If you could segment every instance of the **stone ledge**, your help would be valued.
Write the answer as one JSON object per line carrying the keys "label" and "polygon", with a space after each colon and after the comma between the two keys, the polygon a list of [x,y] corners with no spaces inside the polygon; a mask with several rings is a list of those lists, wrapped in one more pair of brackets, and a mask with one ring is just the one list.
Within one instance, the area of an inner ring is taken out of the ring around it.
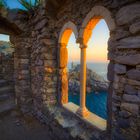
{"label": "stone ledge", "polygon": [[102,130],[100,131],[105,131],[107,126],[107,121],[104,119],[100,117],[93,113],[89,112],[89,116],[85,118],[83,118],[77,115],[76,113],[79,107],[79,106],[71,102],[68,103],[63,105],[64,108],[71,112],[75,114],[79,117],[81,118],[79,119],[81,119],[87,123],[88,123],[93,126],[96,127],[96,128]]}

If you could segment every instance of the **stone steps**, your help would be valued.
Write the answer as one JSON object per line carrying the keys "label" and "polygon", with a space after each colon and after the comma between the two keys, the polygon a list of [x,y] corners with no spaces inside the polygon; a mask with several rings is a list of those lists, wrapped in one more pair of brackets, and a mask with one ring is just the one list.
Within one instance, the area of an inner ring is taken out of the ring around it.
{"label": "stone steps", "polygon": [[1,102],[14,97],[14,92],[8,92],[4,94],[0,94],[0,102]]}
{"label": "stone steps", "polygon": [[0,95],[6,94],[11,92],[12,94],[14,91],[14,87],[13,87],[9,85],[10,86],[5,86],[0,88]]}
{"label": "stone steps", "polygon": [[15,99],[13,98],[8,100],[7,100],[1,103],[0,104],[0,113],[2,113],[10,110],[15,109],[16,105],[15,103]]}
{"label": "stone steps", "polygon": [[0,82],[0,87],[7,86],[8,85],[8,81],[7,80],[1,79]]}
{"label": "stone steps", "polygon": [[0,79],[0,113],[2,113],[6,111],[8,111],[15,108],[16,104],[15,103],[14,88],[13,84],[9,84],[9,81],[2,79]]}

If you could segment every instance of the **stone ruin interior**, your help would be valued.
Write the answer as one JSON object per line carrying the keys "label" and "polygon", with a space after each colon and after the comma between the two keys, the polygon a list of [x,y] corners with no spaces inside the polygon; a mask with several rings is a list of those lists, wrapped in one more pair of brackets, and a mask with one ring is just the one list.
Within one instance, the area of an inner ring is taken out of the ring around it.
{"label": "stone ruin interior", "polygon": [[[44,0],[42,4],[34,11],[23,12],[7,11],[0,9],[0,33],[10,35],[10,41],[14,46],[14,52],[9,61],[1,56],[0,69],[0,114],[8,110],[17,109],[24,115],[30,115],[37,119],[40,123],[44,123],[50,129],[49,132],[53,139],[68,140],[140,140],[140,1],[138,0]],[[110,37],[108,41],[108,60],[109,60],[107,76],[109,83],[107,102],[107,112],[108,116],[107,120],[103,120],[87,110],[85,104],[86,63],[86,53],[87,43],[92,33],[92,30],[101,19],[104,19],[110,31]],[[79,43],[81,56],[80,61],[80,106],[68,102],[68,79],[67,72],[68,54],[67,47],[68,41],[73,31],[77,43]],[[7,93],[11,94],[7,97]]]}

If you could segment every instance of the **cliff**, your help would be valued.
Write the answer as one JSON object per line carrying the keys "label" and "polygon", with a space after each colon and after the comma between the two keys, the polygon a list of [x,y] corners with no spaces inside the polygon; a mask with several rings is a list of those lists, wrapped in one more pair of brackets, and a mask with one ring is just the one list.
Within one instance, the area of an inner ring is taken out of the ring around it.
{"label": "cliff", "polygon": [[[109,82],[105,80],[102,76],[99,75],[95,72],[88,68],[87,69],[87,76],[86,91],[87,93],[91,93],[91,92],[95,91],[96,93],[102,91],[107,91],[109,83]],[[73,94],[76,94],[80,92],[80,66],[78,65],[73,68],[69,70],[69,92]]]}

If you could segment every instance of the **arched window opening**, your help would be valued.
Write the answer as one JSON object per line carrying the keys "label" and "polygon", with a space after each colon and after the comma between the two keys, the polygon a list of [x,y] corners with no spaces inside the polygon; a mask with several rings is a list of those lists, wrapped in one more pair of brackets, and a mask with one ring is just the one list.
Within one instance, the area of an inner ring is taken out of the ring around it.
{"label": "arched window opening", "polygon": [[76,104],[79,104],[80,100],[79,101],[80,97],[80,53],[79,44],[76,43],[76,39],[74,35],[74,33],[72,33],[69,40],[67,47],[68,51],[68,86],[69,84],[68,88],[69,98],[69,102],[72,102]]}
{"label": "arched window opening", "polygon": [[[87,60],[86,58],[87,66],[87,73],[86,92],[86,106],[88,109],[88,110],[105,119],[107,119],[107,98],[108,92],[107,94],[109,83],[107,79],[107,68],[108,64],[107,55],[107,44],[109,37],[109,30],[105,21],[105,20],[93,18],[88,24],[88,28],[90,24],[90,30],[87,31],[87,27],[84,33],[85,38],[84,40],[87,45],[87,50],[86,48],[87,54]],[[88,34],[88,37],[85,35],[86,34]]]}
{"label": "arched window opening", "polygon": [[[60,72],[61,81],[60,92],[61,96],[60,101],[61,99],[61,104],[64,104],[68,103],[68,96],[69,94],[73,94],[73,90],[72,89],[74,84],[73,81],[71,81],[73,71],[75,63],[77,63],[76,60],[78,60],[78,57],[76,56],[80,55],[78,48],[76,42],[75,34],[73,30],[69,28],[66,28],[63,32],[61,37],[60,40],[60,64],[59,62]],[[71,98],[69,95],[69,99]],[[71,90],[68,89],[70,88]],[[69,76],[70,74],[70,78]],[[70,85],[69,83],[70,81]]]}
{"label": "arched window opening", "polygon": [[[95,114],[104,119],[107,119],[107,92],[109,83],[107,80],[107,68],[108,64],[107,55],[107,44],[109,37],[109,30],[105,21],[105,20],[102,19],[98,17],[90,20],[86,28],[85,27],[84,37],[83,39],[87,46],[86,53],[87,56],[86,61],[87,66],[86,77],[86,106],[89,111]],[[69,90],[70,92],[69,97],[69,101],[74,103],[78,105],[80,105],[80,78],[79,80],[80,74],[80,65],[76,65],[72,67],[75,67],[74,72],[73,70],[70,76],[69,74]],[[69,55],[71,56],[69,57],[75,56],[74,50],[75,52],[77,47],[78,50],[78,46],[73,48],[73,44],[72,46],[72,52],[70,49],[69,52],[73,53]],[[69,42],[70,44],[72,40],[70,38]],[[78,54],[79,53],[80,55],[80,52],[76,53]],[[80,60],[79,58],[78,56],[78,60]]]}

